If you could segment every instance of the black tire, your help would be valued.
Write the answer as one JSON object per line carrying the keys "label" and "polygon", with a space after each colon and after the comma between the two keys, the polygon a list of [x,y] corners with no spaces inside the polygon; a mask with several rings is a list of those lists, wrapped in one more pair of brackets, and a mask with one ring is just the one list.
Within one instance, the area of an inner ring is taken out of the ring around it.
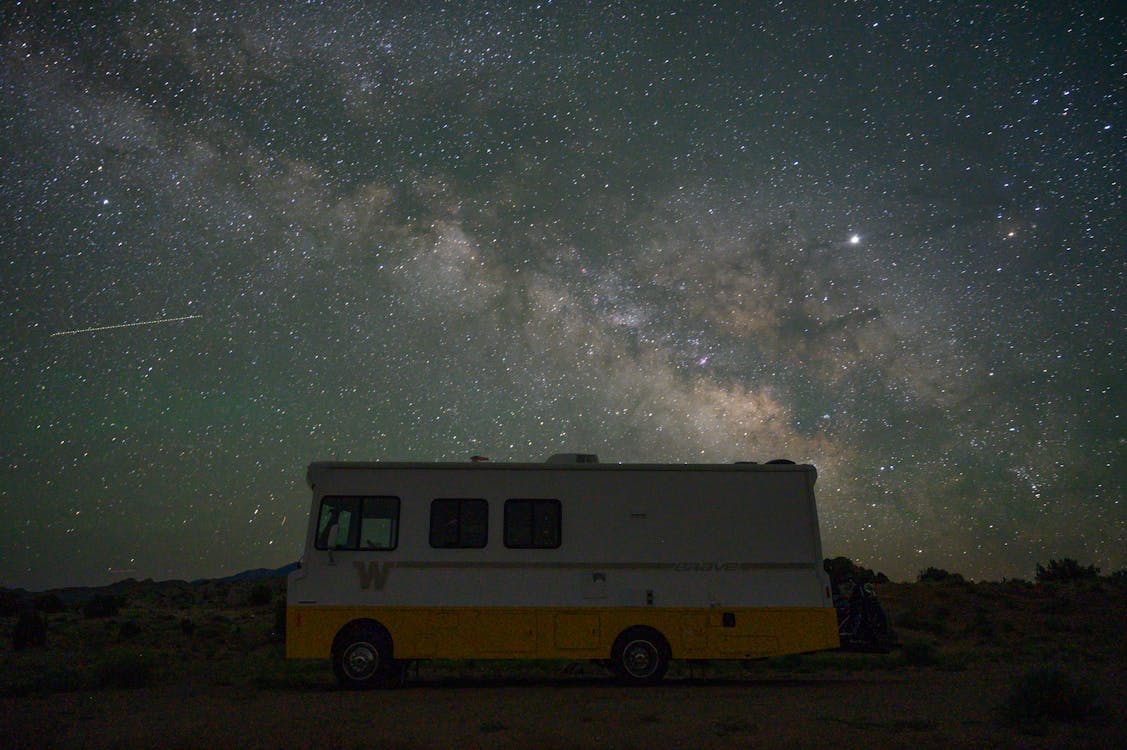
{"label": "black tire", "polygon": [[660,681],[668,668],[671,657],[671,650],[667,641],[659,632],[647,627],[633,627],[623,632],[616,640],[612,650],[611,662],[615,673],[627,684],[652,684]]}
{"label": "black tire", "polygon": [[385,628],[373,621],[350,623],[340,632],[334,641],[332,652],[332,664],[334,673],[340,685],[349,689],[366,689],[388,686],[397,672],[397,667],[393,658],[392,641]]}

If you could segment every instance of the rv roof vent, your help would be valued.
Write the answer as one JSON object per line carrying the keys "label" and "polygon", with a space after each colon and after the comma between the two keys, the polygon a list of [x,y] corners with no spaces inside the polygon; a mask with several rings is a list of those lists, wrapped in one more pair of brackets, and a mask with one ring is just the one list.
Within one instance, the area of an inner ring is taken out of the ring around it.
{"label": "rv roof vent", "polygon": [[597,454],[565,453],[554,454],[547,459],[546,463],[553,464],[594,464],[599,462]]}

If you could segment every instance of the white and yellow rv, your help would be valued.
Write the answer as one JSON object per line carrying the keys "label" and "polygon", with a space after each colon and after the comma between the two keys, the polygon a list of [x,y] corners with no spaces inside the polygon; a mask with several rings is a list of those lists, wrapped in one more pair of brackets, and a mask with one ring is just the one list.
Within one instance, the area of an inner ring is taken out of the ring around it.
{"label": "white and yellow rv", "polygon": [[286,650],[290,658],[330,658],[340,683],[354,688],[392,683],[411,659],[521,659],[603,660],[627,682],[651,682],[661,679],[671,659],[744,659],[838,648],[838,628],[822,557],[814,493],[816,468],[787,462],[687,465],[665,464],[600,464],[593,455],[565,454],[541,463],[394,463],[316,462],[306,476],[314,494],[302,565],[288,579]]}

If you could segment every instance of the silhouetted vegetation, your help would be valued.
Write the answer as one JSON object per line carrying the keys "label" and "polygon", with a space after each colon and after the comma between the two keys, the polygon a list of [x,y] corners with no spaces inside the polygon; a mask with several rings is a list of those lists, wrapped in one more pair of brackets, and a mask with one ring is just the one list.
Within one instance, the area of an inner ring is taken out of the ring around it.
{"label": "silhouetted vegetation", "polygon": [[869,583],[885,584],[889,582],[888,577],[882,572],[877,572],[854,563],[850,559],[843,556],[824,559],[823,567],[834,584],[839,584],[852,580],[862,584]]}
{"label": "silhouetted vegetation", "polygon": [[965,579],[961,574],[955,573],[950,573],[944,569],[933,567],[929,567],[919,573],[917,577],[917,582],[930,583],[964,583]]}
{"label": "silhouetted vegetation", "polygon": [[131,640],[140,635],[143,631],[142,627],[136,622],[132,620],[126,620],[119,625],[118,632],[120,640]]}
{"label": "silhouetted vegetation", "polygon": [[87,601],[82,610],[85,617],[90,618],[102,618],[116,616],[124,602],[120,597],[110,594],[97,594]]}
{"label": "silhouetted vegetation", "polygon": [[47,625],[44,616],[33,609],[28,608],[20,612],[12,634],[13,648],[18,651],[28,648],[39,648],[46,645],[47,635]]}
{"label": "silhouetted vegetation", "polygon": [[284,591],[275,603],[274,614],[274,629],[272,634],[275,639],[284,643],[286,634],[286,625],[287,601],[285,592]]}
{"label": "silhouetted vegetation", "polygon": [[20,611],[22,600],[19,592],[5,589],[0,589],[0,617],[10,617],[15,615]]}
{"label": "silhouetted vegetation", "polygon": [[1086,684],[1056,667],[1045,666],[1024,674],[1015,682],[1003,707],[1003,713],[1009,721],[1016,723],[1034,723],[1046,721],[1080,721],[1092,715],[1096,704],[1095,695]]}
{"label": "silhouetted vegetation", "polygon": [[270,604],[273,599],[274,594],[270,587],[262,583],[258,583],[252,589],[248,598],[248,603],[252,606],[264,606]]}
{"label": "silhouetted vegetation", "polygon": [[46,593],[35,598],[35,608],[42,613],[55,614],[63,612],[65,608],[63,601],[57,594],[51,593]]}
{"label": "silhouetted vegetation", "polygon": [[487,734],[506,731],[509,727],[501,722],[494,720],[480,722],[479,728],[482,733]]}
{"label": "silhouetted vegetation", "polygon": [[102,687],[119,688],[137,688],[146,687],[156,682],[155,661],[153,657],[144,653],[131,650],[118,650],[107,653],[99,664],[97,670],[98,682]]}
{"label": "silhouetted vegetation", "polygon": [[931,617],[926,617],[914,609],[908,609],[897,612],[893,619],[895,627],[904,629],[930,633],[934,635],[945,635],[949,629],[947,622],[950,612],[941,607],[933,612]]}
{"label": "silhouetted vegetation", "polygon": [[1048,582],[1073,582],[1087,580],[1096,580],[1099,575],[1099,568],[1093,565],[1082,566],[1073,558],[1063,558],[1059,561],[1051,558],[1047,567],[1037,564],[1036,569],[1036,579],[1039,583]]}
{"label": "silhouetted vegetation", "polygon": [[904,664],[918,667],[935,665],[939,660],[939,656],[937,650],[932,644],[921,641],[915,641],[904,644],[900,652],[900,656]]}

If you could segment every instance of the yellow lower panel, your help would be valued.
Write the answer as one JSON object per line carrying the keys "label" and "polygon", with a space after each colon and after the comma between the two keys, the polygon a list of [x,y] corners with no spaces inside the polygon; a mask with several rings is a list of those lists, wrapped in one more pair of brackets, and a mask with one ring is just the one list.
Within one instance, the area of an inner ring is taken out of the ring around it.
{"label": "yellow lower panel", "polygon": [[660,632],[670,644],[674,658],[746,659],[837,648],[839,644],[835,611],[831,608],[471,608],[328,607],[292,606],[287,609],[287,656],[291,658],[329,658],[333,639],[343,626],[356,619],[372,619],[383,625],[392,636],[395,657],[405,659],[430,658],[457,659],[482,658],[607,659],[618,635],[631,626],[648,626]]}

